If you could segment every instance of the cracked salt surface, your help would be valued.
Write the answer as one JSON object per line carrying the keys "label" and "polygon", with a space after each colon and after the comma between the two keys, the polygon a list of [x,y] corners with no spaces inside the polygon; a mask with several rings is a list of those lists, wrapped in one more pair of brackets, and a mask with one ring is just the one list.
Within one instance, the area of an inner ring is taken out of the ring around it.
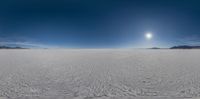
{"label": "cracked salt surface", "polygon": [[0,99],[185,99],[189,98],[200,99],[200,94],[200,50],[149,50],[117,49],[85,49],[57,50],[46,50],[32,49],[30,50],[0,50]]}

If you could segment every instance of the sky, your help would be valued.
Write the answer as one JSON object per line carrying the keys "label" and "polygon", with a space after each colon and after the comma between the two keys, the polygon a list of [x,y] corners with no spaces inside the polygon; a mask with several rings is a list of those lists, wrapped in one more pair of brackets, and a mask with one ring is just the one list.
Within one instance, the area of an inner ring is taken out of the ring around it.
{"label": "sky", "polygon": [[[16,45],[32,47],[61,48],[136,48],[159,47],[168,47],[176,45],[200,45],[200,0],[0,0],[0,45]],[[150,39],[146,39],[144,35],[149,32],[154,36]]]}

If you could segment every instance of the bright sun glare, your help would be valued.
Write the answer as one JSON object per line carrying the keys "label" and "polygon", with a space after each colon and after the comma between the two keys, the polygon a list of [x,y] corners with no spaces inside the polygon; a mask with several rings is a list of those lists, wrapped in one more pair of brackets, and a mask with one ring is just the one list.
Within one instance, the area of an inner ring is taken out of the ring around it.
{"label": "bright sun glare", "polygon": [[150,38],[151,40],[153,36],[152,33],[149,32],[145,34],[146,39],[150,40]]}

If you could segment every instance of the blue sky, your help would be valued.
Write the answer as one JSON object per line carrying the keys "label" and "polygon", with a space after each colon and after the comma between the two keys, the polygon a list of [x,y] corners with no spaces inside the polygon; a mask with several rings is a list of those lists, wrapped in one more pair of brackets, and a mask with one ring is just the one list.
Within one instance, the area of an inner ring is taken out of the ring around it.
{"label": "blue sky", "polygon": [[[67,48],[127,48],[155,47],[153,46],[162,47],[167,47],[177,45],[200,45],[200,0],[42,0],[2,0],[0,3],[0,44],[23,45],[23,46]],[[146,40],[144,36],[146,32],[152,32],[153,36],[152,40]]]}

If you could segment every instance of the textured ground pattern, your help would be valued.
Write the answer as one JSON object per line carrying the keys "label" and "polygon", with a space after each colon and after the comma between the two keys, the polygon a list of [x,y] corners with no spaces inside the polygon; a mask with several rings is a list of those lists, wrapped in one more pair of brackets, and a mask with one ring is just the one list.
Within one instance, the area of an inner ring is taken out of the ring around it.
{"label": "textured ground pattern", "polygon": [[36,50],[0,50],[0,99],[182,99],[187,98],[200,99],[200,75],[200,50],[149,50],[117,49],[99,49],[53,50],[43,49],[45,50],[34,49]]}

